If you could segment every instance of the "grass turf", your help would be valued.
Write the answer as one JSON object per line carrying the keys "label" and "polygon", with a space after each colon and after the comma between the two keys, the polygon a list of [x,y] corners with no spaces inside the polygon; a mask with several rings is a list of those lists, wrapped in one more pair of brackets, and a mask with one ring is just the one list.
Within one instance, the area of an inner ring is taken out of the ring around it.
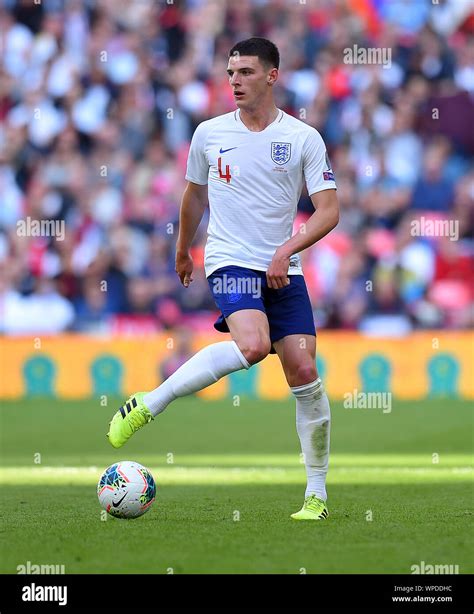
{"label": "grass turf", "polygon": [[[301,506],[305,480],[294,423],[294,409],[292,401],[275,403],[243,399],[239,408],[229,401],[206,402],[190,397],[177,402],[118,451],[111,448],[105,438],[107,424],[117,404],[111,400],[106,408],[97,401],[72,402],[43,400],[2,403],[1,418],[2,557],[0,563],[1,573],[15,573],[19,564],[64,564],[67,573],[268,573],[410,573],[412,564],[458,564],[460,573],[473,573],[472,540],[470,530],[472,515],[472,410],[469,403],[460,401],[434,401],[413,403],[394,401],[391,414],[373,409],[347,409],[333,402],[332,453],[328,484],[330,519],[322,523],[297,523],[288,516]],[[103,468],[118,460],[136,460],[151,468],[158,485],[157,501],[144,517],[133,521],[103,520],[94,489]]]}

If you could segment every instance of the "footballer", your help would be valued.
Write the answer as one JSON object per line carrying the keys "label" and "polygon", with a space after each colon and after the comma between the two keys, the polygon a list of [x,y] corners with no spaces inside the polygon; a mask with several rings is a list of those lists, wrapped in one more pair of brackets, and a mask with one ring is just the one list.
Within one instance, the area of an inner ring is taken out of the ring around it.
{"label": "footballer", "polygon": [[[187,185],[181,202],[179,234],[176,249],[176,271],[185,289],[192,282],[193,266],[190,248],[208,203],[210,212],[204,265],[207,280],[221,314],[214,326],[217,330],[230,333],[232,339],[207,346],[192,357],[155,390],[133,394],[112,418],[108,435],[111,446],[120,447],[140,428],[166,409],[173,400],[196,392],[214,383],[229,373],[250,368],[272,352],[278,355],[288,384],[296,400],[296,424],[307,475],[307,485],[302,509],[291,515],[294,520],[322,520],[328,517],[326,482],[328,467],[331,417],[328,399],[316,368],[316,335],[311,306],[298,254],[318,241],[337,225],[339,216],[335,182],[323,140],[317,130],[276,107],[273,92],[279,73],[279,50],[270,40],[254,37],[237,43],[230,51],[227,71],[237,110],[203,122],[197,128],[193,136],[188,158],[186,175]],[[293,225],[304,180],[315,211],[304,226],[292,237]]]}

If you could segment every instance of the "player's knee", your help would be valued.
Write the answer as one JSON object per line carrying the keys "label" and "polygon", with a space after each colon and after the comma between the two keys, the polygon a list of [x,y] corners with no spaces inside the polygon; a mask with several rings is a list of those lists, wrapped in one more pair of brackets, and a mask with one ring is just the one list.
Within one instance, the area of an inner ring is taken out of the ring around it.
{"label": "player's knee", "polygon": [[244,342],[238,344],[240,349],[247,360],[252,365],[257,363],[264,359],[269,353],[271,348],[271,343],[269,339],[250,339]]}
{"label": "player's knee", "polygon": [[316,367],[313,361],[307,361],[298,365],[292,375],[290,386],[300,386],[314,382],[317,378],[317,372]]}

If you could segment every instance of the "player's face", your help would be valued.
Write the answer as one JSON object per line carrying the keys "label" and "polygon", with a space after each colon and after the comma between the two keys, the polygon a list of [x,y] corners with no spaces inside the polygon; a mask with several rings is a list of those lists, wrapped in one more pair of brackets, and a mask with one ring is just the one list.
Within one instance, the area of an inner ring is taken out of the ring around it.
{"label": "player's face", "polygon": [[276,68],[267,68],[262,64],[257,56],[233,56],[229,58],[227,71],[229,78],[229,83],[232,88],[237,108],[250,109],[257,107],[262,100],[269,94],[269,78],[271,83],[275,82],[278,72]]}

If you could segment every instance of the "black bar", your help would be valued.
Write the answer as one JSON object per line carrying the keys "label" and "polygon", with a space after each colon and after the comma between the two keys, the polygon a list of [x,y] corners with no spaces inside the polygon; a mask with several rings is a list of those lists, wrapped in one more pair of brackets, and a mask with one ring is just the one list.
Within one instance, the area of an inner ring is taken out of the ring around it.
{"label": "black bar", "polygon": [[[200,609],[227,611],[232,608],[240,610],[284,609],[286,603],[289,611],[314,612],[335,611],[360,612],[369,610],[411,612],[472,612],[472,578],[467,575],[276,575],[174,575],[1,575],[0,614],[29,610],[53,612],[57,611],[86,610],[109,611],[128,610],[135,613],[141,610],[175,611],[183,608],[190,612]],[[56,587],[56,591],[48,589],[52,601],[24,601],[33,593],[36,598],[43,596],[43,587]],[[59,605],[59,599],[68,599],[64,605]]]}

